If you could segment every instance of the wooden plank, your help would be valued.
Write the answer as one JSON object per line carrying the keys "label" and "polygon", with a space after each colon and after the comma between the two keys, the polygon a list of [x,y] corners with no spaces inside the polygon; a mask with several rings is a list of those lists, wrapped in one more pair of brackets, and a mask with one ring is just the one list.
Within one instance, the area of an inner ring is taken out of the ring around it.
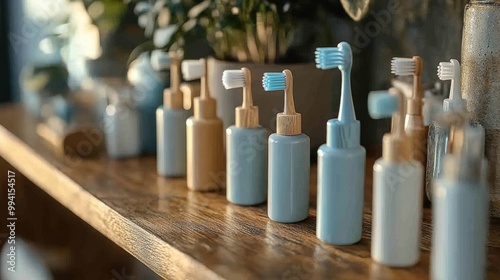
{"label": "wooden plank", "polygon": [[[423,227],[422,256],[418,265],[408,269],[392,269],[374,263],[370,257],[371,167],[367,168],[367,186],[365,196],[364,232],[362,241],[352,246],[333,246],[322,243],[315,238],[316,172],[312,169],[311,188],[311,209],[309,218],[303,222],[295,224],[278,224],[267,219],[266,204],[255,207],[241,207],[227,203],[223,192],[213,192],[203,193],[188,191],[184,179],[167,179],[156,176],[156,161],[154,157],[114,160],[104,157],[86,160],[54,156],[40,141],[34,130],[36,124],[17,106],[0,107],[0,155],[42,189],[93,227],[143,262],[162,277],[178,279],[214,279],[218,278],[235,279],[355,279],[362,278],[385,279],[428,279],[430,235],[431,230],[430,211],[426,209]],[[500,277],[500,253],[498,237],[500,226],[497,221],[493,220],[490,240],[489,259],[488,274],[491,279]],[[374,158],[370,158],[367,166],[371,166]]]}

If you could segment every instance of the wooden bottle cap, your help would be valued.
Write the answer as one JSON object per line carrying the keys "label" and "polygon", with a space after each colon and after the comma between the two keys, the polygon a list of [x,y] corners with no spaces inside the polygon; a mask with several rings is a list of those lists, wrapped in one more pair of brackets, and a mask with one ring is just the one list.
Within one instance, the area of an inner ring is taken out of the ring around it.
{"label": "wooden bottle cap", "polygon": [[385,134],[383,137],[383,155],[384,160],[391,162],[401,162],[410,161],[412,157],[412,151],[411,142],[409,138],[406,134],[404,128],[405,106],[404,101],[405,99],[403,94],[400,90],[392,87],[389,91],[390,93],[398,96],[400,101],[399,104],[399,110],[393,114],[392,118],[391,133]]}
{"label": "wooden bottle cap", "polygon": [[183,102],[183,94],[180,88],[180,59],[178,55],[174,52],[169,52],[171,62],[170,71],[170,88],[164,90],[164,107],[172,109],[184,109]]}
{"label": "wooden bottle cap", "polygon": [[216,100],[211,97],[209,92],[208,81],[207,79],[208,75],[207,63],[205,59],[201,59],[204,68],[204,72],[201,78],[201,92],[200,97],[194,98],[194,118],[210,119],[217,118],[216,111]]}
{"label": "wooden bottle cap", "polygon": [[293,78],[292,74],[290,70],[287,69],[283,71],[286,77],[286,83],[284,99],[284,113],[277,113],[277,134],[290,136],[294,135],[298,135],[302,133],[301,126],[301,114],[296,112],[295,110],[293,94]]}
{"label": "wooden bottle cap", "polygon": [[187,82],[181,84],[180,89],[182,91],[183,97],[183,105],[185,110],[189,110],[193,109],[194,98],[199,96],[200,94],[201,89],[200,82]]}
{"label": "wooden bottle cap", "polygon": [[250,69],[245,68],[240,69],[244,72],[245,76],[245,85],[243,88],[243,99],[242,106],[237,107],[235,110],[235,123],[236,127],[245,128],[255,128],[259,126],[259,112],[258,107],[253,105],[253,101],[251,87],[251,74]]}

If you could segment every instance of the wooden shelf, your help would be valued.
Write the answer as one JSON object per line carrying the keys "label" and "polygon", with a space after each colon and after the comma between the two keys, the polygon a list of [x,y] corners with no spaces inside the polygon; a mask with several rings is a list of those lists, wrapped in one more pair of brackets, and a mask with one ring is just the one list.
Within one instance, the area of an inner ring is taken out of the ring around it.
{"label": "wooden shelf", "polygon": [[[254,207],[240,207],[227,202],[224,193],[201,193],[188,191],[184,179],[167,179],[156,176],[156,158],[149,157],[121,160],[111,160],[104,155],[97,159],[78,159],[55,156],[35,132],[36,122],[18,105],[0,106],[0,156],[52,197],[97,230],[141,261],[162,277],[176,279],[406,279],[427,279],[429,271],[430,210],[426,208],[423,225],[421,261],[414,267],[406,269],[392,269],[374,263],[370,257],[371,166],[375,157],[368,158],[366,183],[364,232],[362,241],[352,246],[333,246],[322,243],[315,238],[316,170],[311,170],[311,210],[308,220],[295,224],[281,224],[270,221],[267,217],[265,205]],[[490,279],[500,278],[500,222],[494,218],[491,223],[488,274]]]}

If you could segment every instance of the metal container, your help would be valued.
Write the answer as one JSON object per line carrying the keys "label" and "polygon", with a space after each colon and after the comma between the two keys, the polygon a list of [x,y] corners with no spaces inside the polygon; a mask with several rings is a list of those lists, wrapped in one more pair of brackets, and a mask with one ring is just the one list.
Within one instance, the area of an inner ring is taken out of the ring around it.
{"label": "metal container", "polygon": [[500,158],[497,153],[500,148],[500,25],[500,0],[491,0],[483,1],[471,0],[465,9],[462,49],[462,93],[467,101],[467,107],[471,115],[472,120],[480,123],[485,129],[486,134],[485,143],[485,153],[491,168],[489,179],[491,187],[490,195],[491,215],[500,218]]}

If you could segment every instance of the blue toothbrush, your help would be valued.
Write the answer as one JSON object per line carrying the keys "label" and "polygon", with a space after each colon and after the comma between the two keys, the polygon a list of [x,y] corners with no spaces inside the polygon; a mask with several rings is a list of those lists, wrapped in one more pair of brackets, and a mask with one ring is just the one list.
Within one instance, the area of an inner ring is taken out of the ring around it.
{"label": "blue toothbrush", "polygon": [[347,245],[355,243],[361,239],[362,229],[365,163],[366,157],[366,151],[360,144],[360,123],[356,120],[351,92],[350,77],[352,65],[352,52],[349,43],[341,42],[336,47],[320,48],[315,51],[317,68],[324,70],[338,68],[341,72],[342,78],[340,108],[338,118],[329,120],[327,124],[327,142],[318,149],[318,187],[317,228],[316,233],[318,238],[327,243],[337,245]]}
{"label": "blue toothbrush", "polygon": [[355,122],[356,120],[352,98],[350,77],[352,65],[352,51],[350,45],[345,42],[341,42],[335,47],[317,48],[315,54],[316,67],[319,69],[325,70],[338,68],[341,72],[342,77],[340,111],[339,109],[338,120],[344,122]]}

